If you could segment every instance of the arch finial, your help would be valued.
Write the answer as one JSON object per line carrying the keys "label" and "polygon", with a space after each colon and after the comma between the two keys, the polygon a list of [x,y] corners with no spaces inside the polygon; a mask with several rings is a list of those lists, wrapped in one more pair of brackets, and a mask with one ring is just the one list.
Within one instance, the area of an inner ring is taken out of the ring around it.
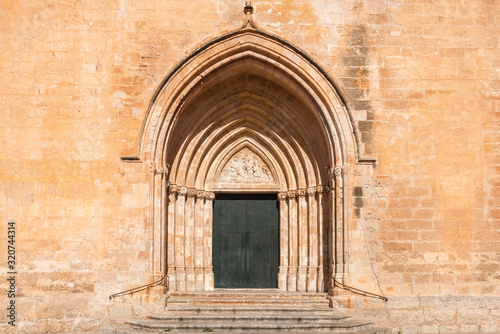
{"label": "arch finial", "polygon": [[246,16],[245,21],[241,28],[239,29],[247,29],[247,28],[260,30],[254,22],[252,18],[252,16],[254,9],[251,0],[247,0],[246,2],[245,0],[245,5],[243,10]]}
{"label": "arch finial", "polygon": [[247,16],[253,14],[253,11],[254,9],[252,5],[251,0],[247,1],[245,1],[244,12]]}

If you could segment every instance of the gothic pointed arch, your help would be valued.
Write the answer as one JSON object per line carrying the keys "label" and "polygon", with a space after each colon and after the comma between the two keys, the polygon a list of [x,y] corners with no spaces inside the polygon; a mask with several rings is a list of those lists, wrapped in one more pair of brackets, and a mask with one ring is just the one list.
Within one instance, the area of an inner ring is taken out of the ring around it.
{"label": "gothic pointed arch", "polygon": [[301,291],[323,291],[332,286],[333,277],[342,280],[347,273],[346,192],[350,167],[362,160],[355,125],[339,89],[325,71],[304,52],[278,37],[259,29],[248,15],[244,25],[240,29],[214,39],[195,50],[172,70],[163,81],[154,95],[144,120],[137,158],[151,165],[150,211],[151,249],[151,276],[168,275],[170,290],[210,290],[214,286],[211,254],[212,204],[215,192],[277,192],[280,205],[280,263],[277,286],[282,290]]}

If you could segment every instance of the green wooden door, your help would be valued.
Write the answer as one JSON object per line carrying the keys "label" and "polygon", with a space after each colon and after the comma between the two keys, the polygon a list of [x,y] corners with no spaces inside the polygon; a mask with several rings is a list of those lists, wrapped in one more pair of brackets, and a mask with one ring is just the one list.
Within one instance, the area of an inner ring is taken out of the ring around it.
{"label": "green wooden door", "polygon": [[277,288],[277,276],[279,261],[279,213],[276,194],[216,194],[213,213],[213,263],[216,288]]}

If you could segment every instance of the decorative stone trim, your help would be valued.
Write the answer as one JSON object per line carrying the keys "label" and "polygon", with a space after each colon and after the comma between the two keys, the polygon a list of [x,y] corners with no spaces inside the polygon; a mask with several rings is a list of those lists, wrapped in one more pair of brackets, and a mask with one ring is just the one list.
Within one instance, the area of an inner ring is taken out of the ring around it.
{"label": "decorative stone trim", "polygon": [[179,189],[178,190],[178,186],[174,184],[172,184],[168,186],[168,193],[173,194],[177,194]]}
{"label": "decorative stone trim", "polygon": [[179,195],[184,196],[188,195],[187,194],[187,187],[183,186],[178,188],[179,190]]}
{"label": "decorative stone trim", "polygon": [[167,174],[169,165],[159,164],[151,163],[150,166],[150,172],[154,174]]}
{"label": "decorative stone trim", "polygon": [[347,175],[349,172],[349,165],[347,164],[343,165],[337,165],[330,169],[330,173],[332,178],[343,175]]}
{"label": "decorative stone trim", "polygon": [[339,176],[341,175],[342,171],[342,166],[340,165],[335,166],[332,170],[332,177]]}
{"label": "decorative stone trim", "polygon": [[192,198],[196,197],[198,192],[197,190],[193,188],[189,188],[188,190],[187,188],[187,197]]}
{"label": "decorative stone trim", "polygon": [[317,191],[317,187],[313,187],[315,186],[312,187],[308,187],[307,190],[307,196],[311,197],[317,195],[315,194],[319,191]]}
{"label": "decorative stone trim", "polygon": [[171,194],[178,194],[182,196],[186,196],[189,198],[198,198],[203,199],[214,200],[215,198],[215,193],[210,191],[198,190],[194,188],[188,188],[184,186],[179,186],[174,184],[170,184],[168,187],[168,193]]}

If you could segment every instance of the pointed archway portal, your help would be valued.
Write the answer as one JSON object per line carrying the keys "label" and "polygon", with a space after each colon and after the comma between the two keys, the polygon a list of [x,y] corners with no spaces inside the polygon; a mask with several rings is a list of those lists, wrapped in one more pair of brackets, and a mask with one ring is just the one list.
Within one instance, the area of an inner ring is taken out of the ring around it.
{"label": "pointed archway portal", "polygon": [[[285,41],[258,28],[248,16],[242,28],[217,38],[198,48],[179,64],[163,81],[154,96],[144,122],[138,156],[123,159],[140,159],[151,164],[150,210],[149,214],[151,255],[150,264],[152,279],[167,274],[169,290],[212,290],[215,285],[213,265],[213,241],[221,235],[214,236],[214,194],[236,193],[249,194],[278,193],[279,212],[277,288],[290,291],[324,291],[332,286],[333,278],[343,282],[348,269],[346,221],[349,169],[360,160],[355,128],[348,110],[333,81],[307,54]],[[247,273],[257,269],[248,263]]]}

